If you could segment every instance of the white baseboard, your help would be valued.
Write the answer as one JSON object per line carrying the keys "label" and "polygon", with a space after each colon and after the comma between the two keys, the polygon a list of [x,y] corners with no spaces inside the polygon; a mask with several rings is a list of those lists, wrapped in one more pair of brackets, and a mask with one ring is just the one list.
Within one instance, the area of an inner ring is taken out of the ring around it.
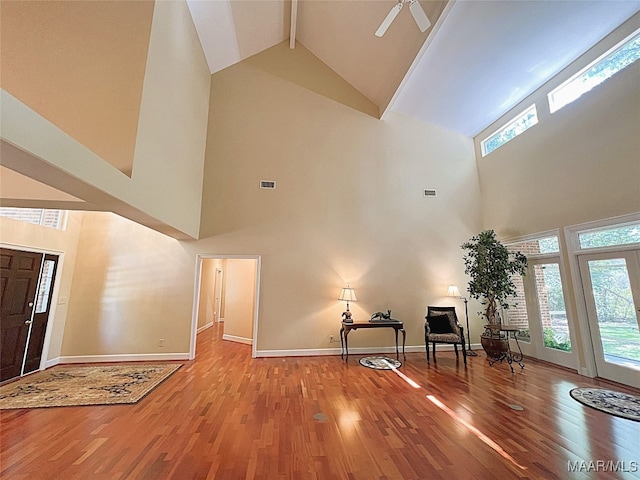
{"label": "white baseboard", "polygon": [[260,350],[256,351],[256,358],[261,357],[278,357],[301,356],[319,356],[340,355],[342,349],[338,348],[331,348],[329,349],[311,349],[289,350]]}
{"label": "white baseboard", "polygon": [[[174,353],[152,354],[127,354],[105,355],[70,356],[64,356],[47,362],[46,367],[53,366],[57,364],[93,363],[122,362],[149,361],[162,361],[175,360],[180,361],[189,360],[189,354],[188,353]],[[51,362],[55,362],[50,365]]]}
{"label": "white baseboard", "polygon": [[[47,369],[59,364],[60,362],[60,358],[58,357],[50,360],[47,360],[44,365],[44,369]],[[43,369],[42,367],[41,370]]]}
{"label": "white baseboard", "polygon": [[[45,364],[45,368],[49,368],[59,364],[92,363],[123,362],[148,361],[180,361],[189,360],[189,353],[164,353],[162,354],[127,354],[105,355],[63,356],[48,360]],[[315,349],[269,350],[256,350],[256,357],[277,357],[300,356],[319,356],[340,355],[342,351],[338,346],[333,348]],[[366,354],[395,354],[395,347],[389,346],[387,347],[351,347],[348,353],[357,355]],[[253,339],[224,334],[221,339],[251,345]],[[405,353],[426,353],[424,345],[405,346]],[[437,344],[436,351],[453,351],[453,345]],[[473,351],[482,351],[482,347],[478,345],[472,345]],[[201,328],[208,328],[214,324],[208,324]]]}
{"label": "white baseboard", "polygon": [[251,345],[253,344],[253,340],[250,338],[241,337],[225,334],[223,334],[221,339],[225,340]]}
{"label": "white baseboard", "polygon": [[[285,350],[260,350],[256,351],[256,357],[277,357],[300,356],[316,356],[339,355],[343,352],[341,348],[328,348],[324,349],[307,349]],[[360,354],[395,354],[395,346],[389,347],[353,347],[349,348],[349,355]],[[405,346],[405,353],[422,353],[426,354],[425,346]],[[453,350],[453,345],[437,345],[437,351]],[[402,352],[402,347],[399,345],[399,351]]]}
{"label": "white baseboard", "polygon": [[210,322],[202,326],[197,329],[197,334],[198,334],[207,329],[212,327],[215,324],[212,322]]}

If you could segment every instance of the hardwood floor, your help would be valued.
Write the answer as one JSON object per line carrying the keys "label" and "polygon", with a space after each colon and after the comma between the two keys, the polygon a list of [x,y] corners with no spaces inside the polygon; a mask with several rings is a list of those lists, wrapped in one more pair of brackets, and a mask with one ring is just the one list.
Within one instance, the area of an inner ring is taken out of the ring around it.
{"label": "hardwood floor", "polygon": [[[467,368],[449,352],[438,353],[437,364],[427,365],[424,354],[410,353],[398,373],[361,367],[353,354],[346,365],[339,356],[251,359],[249,346],[220,340],[218,328],[211,328],[198,335],[197,360],[188,363],[136,405],[127,405],[0,411],[0,478],[8,479],[367,479],[494,479],[640,478],[640,472],[585,471],[569,473],[568,462],[612,461],[630,471],[640,462],[640,423],[615,417],[583,406],[568,396],[574,386],[610,385],[540,363],[528,361],[524,371],[511,374],[506,364],[489,367],[483,355],[468,358]],[[511,405],[521,406],[523,410],[512,410]],[[406,380],[416,381],[417,389]]]}

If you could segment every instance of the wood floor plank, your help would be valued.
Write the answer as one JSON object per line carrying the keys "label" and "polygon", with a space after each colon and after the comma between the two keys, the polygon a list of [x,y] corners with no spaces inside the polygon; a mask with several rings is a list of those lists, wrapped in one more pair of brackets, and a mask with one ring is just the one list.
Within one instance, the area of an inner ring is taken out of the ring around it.
{"label": "wood floor plank", "polygon": [[[391,479],[593,479],[640,478],[640,471],[569,473],[568,461],[621,461],[628,467],[640,460],[640,424],[590,409],[571,399],[568,392],[576,386],[612,386],[539,362],[528,361],[525,370],[511,374],[506,364],[490,366],[482,356],[468,358],[467,368],[449,352],[438,353],[437,363],[427,364],[423,354],[409,354],[399,372],[372,370],[360,366],[355,355],[346,363],[338,357],[252,358],[249,346],[221,340],[221,331],[214,326],[198,335],[196,360],[186,364],[136,405],[67,407],[0,412],[0,478],[5,479],[207,479]],[[405,381],[405,377],[419,384],[417,389]],[[619,388],[637,394],[633,389]]]}

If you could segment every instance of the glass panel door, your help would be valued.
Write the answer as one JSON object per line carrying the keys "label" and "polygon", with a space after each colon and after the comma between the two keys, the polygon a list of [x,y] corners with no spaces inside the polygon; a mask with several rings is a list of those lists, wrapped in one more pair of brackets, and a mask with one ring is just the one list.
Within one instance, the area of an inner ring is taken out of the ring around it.
{"label": "glass panel door", "polygon": [[538,312],[544,347],[567,352],[571,352],[571,342],[560,272],[558,263],[533,264],[534,278],[537,298]]}
{"label": "glass panel door", "polygon": [[536,358],[577,370],[577,365],[575,353],[572,347],[572,335],[568,321],[559,259],[530,259],[527,274],[524,279],[525,290],[527,298],[527,307],[530,331],[530,341],[535,351]]}
{"label": "glass panel door", "polygon": [[579,262],[597,371],[598,376],[640,388],[640,251],[631,250],[624,252],[615,252],[580,255]]}
{"label": "glass panel door", "polygon": [[572,344],[572,334],[568,322],[559,258],[529,258],[527,273],[524,278],[520,277],[514,278],[516,289],[516,297],[507,299],[510,306],[505,312],[505,317],[509,325],[519,327],[518,341],[524,354],[529,356],[577,370],[577,361]]}
{"label": "glass panel door", "polygon": [[503,317],[508,325],[517,327],[521,330],[517,334],[519,344],[524,355],[532,357],[537,357],[536,349],[531,340],[529,316],[527,302],[527,298],[525,290],[524,278],[519,275],[514,275],[512,278],[516,291],[516,295],[508,298],[507,301],[509,308],[503,311]]}

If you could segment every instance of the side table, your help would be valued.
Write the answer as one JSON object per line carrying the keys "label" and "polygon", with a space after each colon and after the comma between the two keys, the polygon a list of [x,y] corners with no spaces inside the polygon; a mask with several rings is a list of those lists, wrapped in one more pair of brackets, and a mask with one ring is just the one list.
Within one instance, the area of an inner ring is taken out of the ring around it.
{"label": "side table", "polygon": [[402,342],[402,351],[404,359],[406,360],[405,348],[406,336],[406,332],[401,321],[360,321],[348,322],[342,321],[340,332],[341,344],[341,358],[347,357],[344,360],[348,360],[348,336],[351,330],[356,330],[359,328],[393,328],[395,332],[395,345],[397,358],[399,357],[398,342],[398,331],[401,331],[403,335]]}
{"label": "side table", "polygon": [[[524,355],[519,344],[517,335],[520,331],[519,327],[503,325],[485,325],[484,328],[493,334],[504,332],[507,340],[507,350],[498,357],[493,359],[489,363],[490,366],[499,361],[507,360],[512,373],[515,373],[512,364],[515,361],[523,370],[525,366],[523,362]],[[510,334],[515,341],[519,352],[513,352],[510,347],[510,341],[509,343]]]}

